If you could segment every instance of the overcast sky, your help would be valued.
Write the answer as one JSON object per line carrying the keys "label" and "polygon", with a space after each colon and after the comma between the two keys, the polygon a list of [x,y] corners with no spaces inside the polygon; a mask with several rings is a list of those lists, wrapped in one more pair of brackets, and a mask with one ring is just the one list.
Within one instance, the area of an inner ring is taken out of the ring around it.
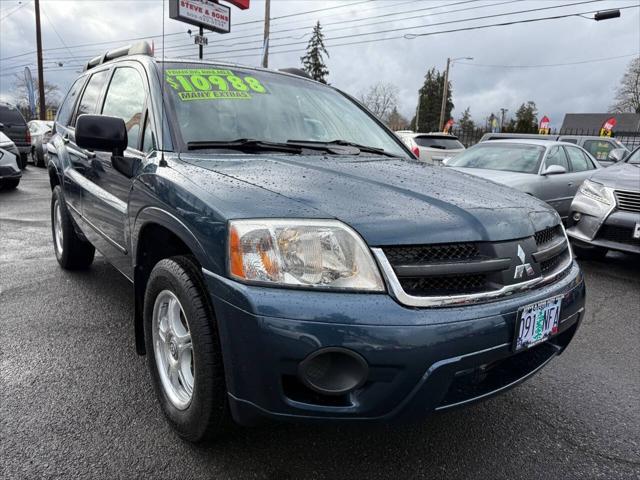
{"label": "overcast sky", "polygon": [[[474,57],[472,61],[458,61],[451,70],[455,120],[467,106],[477,122],[503,107],[513,113],[523,101],[536,101],[540,117],[545,114],[551,118],[553,126],[560,126],[565,113],[607,111],[618,83],[632,57],[640,53],[640,0],[521,0],[428,0],[422,1],[388,0],[301,1],[293,0],[271,0],[271,68],[299,66],[313,24],[318,20],[324,25],[331,84],[356,95],[377,81],[391,82],[399,87],[401,113],[411,118],[417,102],[417,91],[427,70],[434,66],[444,70],[447,57]],[[137,37],[153,37],[157,53],[161,54],[163,19],[162,0],[93,1],[89,0],[41,0],[45,80],[57,84],[65,93],[85,60]],[[5,99],[11,96],[15,79],[13,73],[22,72],[27,64],[36,77],[34,1],[0,0],[0,94]],[[205,47],[205,58],[222,58],[249,65],[260,64],[264,11],[264,1],[251,0],[251,8],[244,12],[232,6],[232,33],[224,35],[210,33],[209,47]],[[637,7],[623,10],[621,18],[598,22],[576,16],[562,19],[418,37],[409,40],[403,35],[428,33],[497,23],[621,7]],[[197,48],[186,32],[193,27],[168,18],[168,6],[165,2],[165,43],[167,56],[197,55]],[[533,9],[539,11],[475,20],[468,19]],[[524,68],[531,66],[603,60],[597,62],[548,67]],[[388,39],[388,40],[340,46],[335,44]],[[84,43],[112,42],[104,45],[76,47]],[[280,18],[288,15],[320,9],[327,10]],[[336,38],[364,33],[373,34],[346,38]]]}

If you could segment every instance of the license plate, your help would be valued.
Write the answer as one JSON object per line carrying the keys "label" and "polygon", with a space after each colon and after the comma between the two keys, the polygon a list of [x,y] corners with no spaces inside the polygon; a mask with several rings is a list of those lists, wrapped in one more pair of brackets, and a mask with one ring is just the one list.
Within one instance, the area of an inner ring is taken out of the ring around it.
{"label": "license plate", "polygon": [[545,341],[552,335],[558,333],[562,296],[558,296],[543,301],[528,305],[520,309],[518,313],[514,343],[514,351],[526,349]]}
{"label": "license plate", "polygon": [[635,226],[633,233],[633,238],[636,239],[640,239],[640,223],[636,223]]}

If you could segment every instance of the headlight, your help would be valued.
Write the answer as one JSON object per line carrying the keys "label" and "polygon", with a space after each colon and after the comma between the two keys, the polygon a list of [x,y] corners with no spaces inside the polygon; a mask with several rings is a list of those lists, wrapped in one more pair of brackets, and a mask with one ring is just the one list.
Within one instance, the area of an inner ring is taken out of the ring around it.
{"label": "headlight", "polygon": [[267,220],[234,220],[229,222],[229,270],[231,277],[243,281],[254,283],[289,286],[374,291],[384,291],[384,286],[377,266],[366,244],[354,230],[339,221],[331,220]]}
{"label": "headlight", "polygon": [[612,205],[615,201],[613,195],[613,191],[609,188],[601,184],[594,182],[590,180],[585,180],[580,187],[579,192],[584,195],[597,201],[607,205]]}

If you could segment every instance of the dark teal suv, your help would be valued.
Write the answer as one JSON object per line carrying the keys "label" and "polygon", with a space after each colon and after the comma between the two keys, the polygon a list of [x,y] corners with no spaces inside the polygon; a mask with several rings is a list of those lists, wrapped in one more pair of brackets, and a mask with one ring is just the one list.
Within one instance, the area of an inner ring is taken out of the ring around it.
{"label": "dark teal suv", "polygon": [[231,420],[250,425],[262,418],[342,422],[412,418],[472,403],[508,389],[536,373],[569,344],[584,314],[585,286],[558,215],[541,201],[491,182],[417,161],[397,137],[355,100],[339,90],[296,74],[223,64],[153,59],[146,44],[108,53],[91,61],[71,88],[57,115],[48,166],[52,191],[52,228],[55,253],[63,269],[89,268],[97,248],[133,286],[135,306],[135,343],[138,353],[147,355],[150,372],[161,405],[171,425],[185,438],[196,442],[219,434]]}

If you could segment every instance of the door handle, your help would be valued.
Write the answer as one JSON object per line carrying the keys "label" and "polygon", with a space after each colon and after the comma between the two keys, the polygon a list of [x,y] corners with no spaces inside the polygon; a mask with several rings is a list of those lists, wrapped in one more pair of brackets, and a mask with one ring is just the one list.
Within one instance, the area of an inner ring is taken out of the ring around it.
{"label": "door handle", "polygon": [[568,182],[568,186],[570,187],[573,186],[574,183],[572,182]]}
{"label": "door handle", "polygon": [[66,133],[62,136],[62,140],[64,144],[68,144],[70,140],[68,133]]}

